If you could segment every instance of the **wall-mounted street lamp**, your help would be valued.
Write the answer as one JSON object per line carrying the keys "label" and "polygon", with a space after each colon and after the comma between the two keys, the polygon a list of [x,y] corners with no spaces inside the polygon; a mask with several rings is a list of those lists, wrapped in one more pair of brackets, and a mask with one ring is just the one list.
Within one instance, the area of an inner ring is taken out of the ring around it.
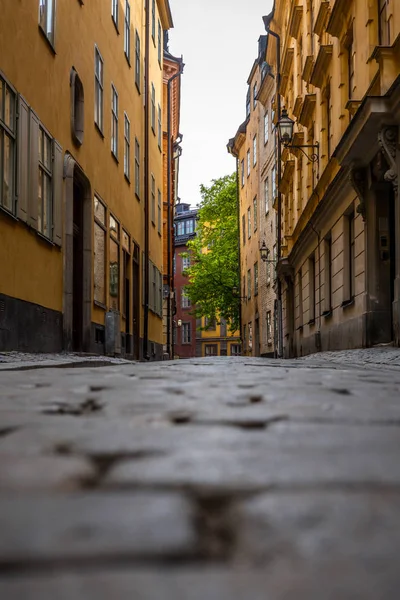
{"label": "wall-mounted street lamp", "polygon": [[[286,108],[282,108],[282,113],[277,123],[279,140],[286,148],[293,149],[299,149],[307,158],[313,162],[319,162],[319,143],[314,144],[302,145],[296,145],[292,144],[293,136],[294,122],[288,115]],[[310,155],[303,148],[308,148],[314,150]]]}
{"label": "wall-mounted street lamp", "polygon": [[238,286],[233,286],[232,291],[232,296],[237,299],[243,300],[247,300],[247,297],[245,296],[240,296],[240,292]]}
{"label": "wall-mounted street lamp", "polygon": [[266,245],[265,240],[264,240],[259,250],[260,250],[260,256],[262,261],[267,263],[271,263],[275,264],[277,260],[273,259],[269,259],[269,250]]}

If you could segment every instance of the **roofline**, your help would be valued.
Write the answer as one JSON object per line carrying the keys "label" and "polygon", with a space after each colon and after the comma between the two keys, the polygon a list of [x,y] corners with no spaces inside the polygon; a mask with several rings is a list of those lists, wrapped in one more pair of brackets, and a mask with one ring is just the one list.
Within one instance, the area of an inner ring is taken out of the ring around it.
{"label": "roofline", "polygon": [[169,0],[158,0],[159,9],[164,31],[165,30],[172,29],[174,26],[170,4]]}

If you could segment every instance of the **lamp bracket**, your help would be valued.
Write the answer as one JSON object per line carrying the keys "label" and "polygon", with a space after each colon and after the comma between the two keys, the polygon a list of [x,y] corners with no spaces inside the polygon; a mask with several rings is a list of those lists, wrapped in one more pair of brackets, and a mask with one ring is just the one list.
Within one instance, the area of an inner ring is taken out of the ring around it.
{"label": "lamp bracket", "polygon": [[[290,150],[293,149],[299,149],[308,159],[309,160],[314,163],[319,161],[319,143],[317,142],[316,144],[298,145],[288,144],[284,144],[284,146]],[[305,148],[311,148],[316,150],[310,154],[307,153],[304,149]]]}

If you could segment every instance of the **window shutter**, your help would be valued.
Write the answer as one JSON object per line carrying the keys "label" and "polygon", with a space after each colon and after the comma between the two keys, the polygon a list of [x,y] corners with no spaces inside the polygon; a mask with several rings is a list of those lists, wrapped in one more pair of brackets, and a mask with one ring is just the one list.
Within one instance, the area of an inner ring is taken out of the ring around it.
{"label": "window shutter", "polygon": [[53,144],[54,163],[53,161],[53,242],[60,247],[62,244],[62,233],[63,197],[63,152],[61,147],[58,142],[54,139]]}
{"label": "window shutter", "polygon": [[142,303],[144,306],[145,302],[145,255],[143,251],[142,256]]}
{"label": "window shutter", "polygon": [[28,210],[28,222],[31,227],[37,229],[38,217],[38,173],[39,167],[38,158],[39,124],[39,120],[36,114],[30,109],[30,116],[29,135],[30,143],[29,147],[30,151],[29,156],[29,187]]}
{"label": "window shutter", "polygon": [[23,97],[19,95],[18,139],[18,174],[17,183],[18,205],[18,218],[27,223],[28,203],[29,177],[29,107]]}

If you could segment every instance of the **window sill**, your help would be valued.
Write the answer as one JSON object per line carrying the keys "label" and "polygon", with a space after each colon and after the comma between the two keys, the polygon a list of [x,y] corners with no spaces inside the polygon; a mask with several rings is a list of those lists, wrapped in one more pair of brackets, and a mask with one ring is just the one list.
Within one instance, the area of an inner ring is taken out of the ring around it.
{"label": "window sill", "polygon": [[138,85],[138,84],[135,80],[135,86],[139,95],[141,95],[140,85]]}
{"label": "window sill", "polygon": [[138,202],[139,201],[140,202],[141,201],[140,197],[136,191],[135,192],[135,196]]}
{"label": "window sill", "polygon": [[315,318],[311,319],[310,319],[307,324],[307,325],[311,326],[315,325]]}
{"label": "window sill", "polygon": [[124,55],[125,53],[125,57],[129,67],[130,69],[131,67],[130,57],[128,57],[125,51]]}
{"label": "window sill", "polygon": [[129,177],[125,172],[124,175],[125,179],[129,185],[131,185],[131,181]]}
{"label": "window sill", "polygon": [[107,309],[106,305],[96,300],[93,301],[93,302],[95,306],[96,306],[104,310],[108,310]]}
{"label": "window sill", "polygon": [[353,305],[355,301],[353,296],[351,298],[347,300],[342,302],[341,306],[343,309],[349,307]]}
{"label": "window sill", "polygon": [[119,161],[117,156],[111,149],[111,154],[113,158],[117,164],[118,165],[119,165]]}
{"label": "window sill", "polygon": [[333,313],[332,314],[332,309],[327,310],[323,311],[322,316],[326,318],[330,318],[331,317]]}
{"label": "window sill", "polygon": [[158,234],[160,238],[162,237],[162,233],[159,231],[158,230]]}
{"label": "window sill", "polygon": [[54,44],[51,42],[43,29],[39,23],[38,28],[39,26],[39,30],[42,36],[47,43],[54,56],[56,55],[56,52]]}
{"label": "window sill", "polygon": [[104,141],[105,137],[104,134],[102,130],[99,125],[98,125],[96,121],[94,122],[95,126],[95,127],[97,131]]}
{"label": "window sill", "polygon": [[300,325],[296,330],[300,332],[303,332],[303,325]]}
{"label": "window sill", "polygon": [[49,245],[53,247],[55,247],[55,245],[52,240],[51,240],[39,231],[37,229],[36,232],[39,238]]}
{"label": "window sill", "polygon": [[152,132],[154,136],[156,136],[156,132],[154,127],[152,126],[151,125]]}

